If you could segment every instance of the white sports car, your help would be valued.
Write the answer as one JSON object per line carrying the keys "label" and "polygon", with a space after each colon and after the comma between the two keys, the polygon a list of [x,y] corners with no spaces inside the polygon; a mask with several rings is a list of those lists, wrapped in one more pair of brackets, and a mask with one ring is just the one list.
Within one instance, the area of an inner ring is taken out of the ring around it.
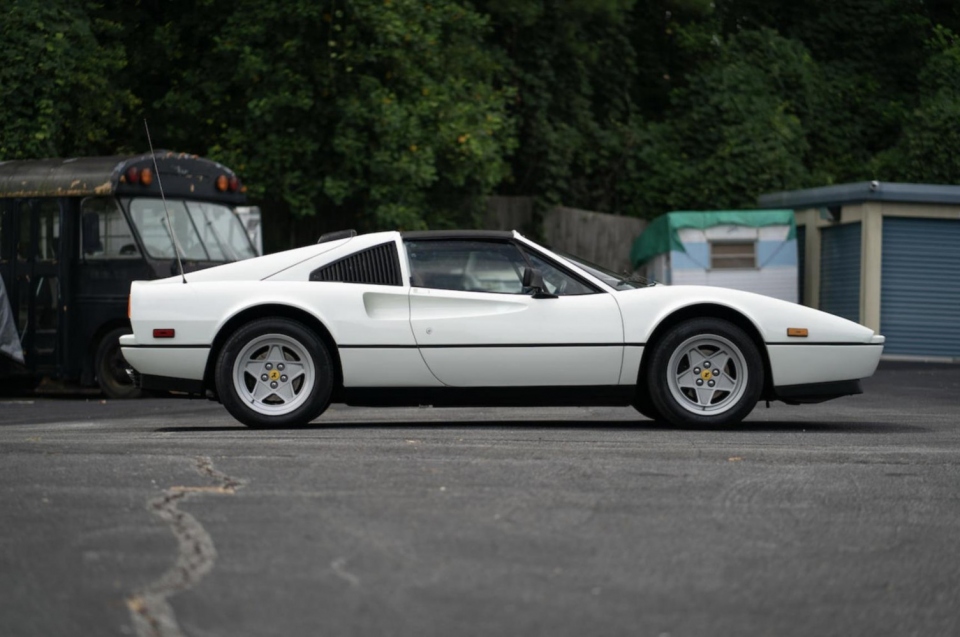
{"label": "white sports car", "polygon": [[514,232],[462,231],[357,233],[347,231],[323,236],[318,244],[158,281],[132,283],[130,305],[133,334],[121,337],[122,351],[144,388],[185,391],[219,400],[236,419],[252,427],[289,427],[303,425],[318,417],[332,401],[353,405],[516,406],[553,405],[631,405],[650,418],[701,427],[739,423],[760,401],[815,402],[861,392],[859,380],[875,373],[885,338],[856,323],[806,307],[750,293],[711,287],[651,285],[630,280],[577,258],[552,251]]}

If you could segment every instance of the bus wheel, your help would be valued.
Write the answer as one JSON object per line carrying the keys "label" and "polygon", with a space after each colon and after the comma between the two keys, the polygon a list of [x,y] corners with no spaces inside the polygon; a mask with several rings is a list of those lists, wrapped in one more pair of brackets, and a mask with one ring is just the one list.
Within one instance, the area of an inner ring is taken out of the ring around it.
{"label": "bus wheel", "polygon": [[135,385],[126,372],[129,366],[122,354],[119,343],[119,336],[132,333],[128,327],[120,327],[110,331],[103,337],[98,346],[95,361],[95,368],[98,384],[103,394],[112,399],[126,399],[141,397],[141,390]]}

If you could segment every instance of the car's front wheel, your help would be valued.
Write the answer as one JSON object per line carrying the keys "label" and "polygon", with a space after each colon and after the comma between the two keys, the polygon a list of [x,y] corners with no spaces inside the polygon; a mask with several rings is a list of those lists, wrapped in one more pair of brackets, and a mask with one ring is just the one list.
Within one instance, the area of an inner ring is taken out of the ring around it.
{"label": "car's front wheel", "polygon": [[281,318],[255,320],[242,327],[228,338],[217,361],[216,381],[219,398],[231,415],[248,426],[258,428],[297,427],[305,425],[320,415],[329,406],[334,376],[330,354],[316,334],[297,321]]}
{"label": "car's front wheel", "polygon": [[760,352],[751,338],[738,326],[720,319],[704,318],[685,321],[670,330],[654,348],[646,379],[648,392],[652,403],[663,418],[673,424],[711,427],[736,424],[748,415],[757,404],[764,385],[764,369]]}

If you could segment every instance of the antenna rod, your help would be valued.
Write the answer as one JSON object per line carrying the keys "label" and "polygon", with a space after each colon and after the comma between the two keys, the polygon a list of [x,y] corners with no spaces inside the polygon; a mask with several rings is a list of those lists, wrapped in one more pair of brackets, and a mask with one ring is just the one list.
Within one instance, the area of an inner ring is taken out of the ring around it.
{"label": "antenna rod", "polygon": [[155,154],[152,143],[146,118],[144,118],[144,124],[157,179],[165,214],[166,222],[172,238],[179,272],[181,276],[183,283],[187,284],[182,264],[178,242],[175,236],[175,232],[171,222],[162,186],[161,176],[159,171]]}

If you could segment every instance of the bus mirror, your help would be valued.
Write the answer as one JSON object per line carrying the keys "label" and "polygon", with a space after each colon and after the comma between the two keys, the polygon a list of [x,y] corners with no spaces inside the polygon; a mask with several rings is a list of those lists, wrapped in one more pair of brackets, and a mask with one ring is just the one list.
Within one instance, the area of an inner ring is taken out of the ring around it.
{"label": "bus mirror", "polygon": [[99,214],[95,212],[87,212],[82,215],[82,250],[85,255],[102,252],[103,248],[100,235],[100,221]]}

